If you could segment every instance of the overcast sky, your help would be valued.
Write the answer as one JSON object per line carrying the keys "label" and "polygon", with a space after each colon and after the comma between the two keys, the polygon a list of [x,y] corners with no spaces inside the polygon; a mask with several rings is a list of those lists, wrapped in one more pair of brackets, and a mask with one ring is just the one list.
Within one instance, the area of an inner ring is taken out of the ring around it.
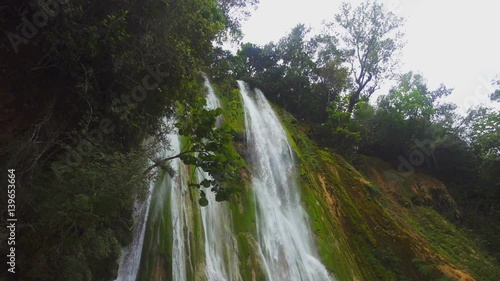
{"label": "overcast sky", "polygon": [[[401,71],[405,72],[410,70],[419,71],[426,78],[431,89],[435,88],[441,83],[454,89],[451,100],[460,106],[462,111],[481,102],[488,102],[487,94],[493,92],[490,82],[495,76],[500,74],[500,1],[490,0],[461,1],[441,0],[382,0],[385,7],[406,19],[403,29],[405,33],[406,45],[403,49]],[[298,23],[303,23],[317,31],[321,30],[323,20],[333,21],[333,17],[339,10],[340,0],[261,0],[258,8],[247,21],[243,23],[244,41],[263,45],[271,41],[275,41],[284,36]],[[389,86],[385,85],[377,94],[384,94]],[[362,1],[350,1],[354,5]]]}

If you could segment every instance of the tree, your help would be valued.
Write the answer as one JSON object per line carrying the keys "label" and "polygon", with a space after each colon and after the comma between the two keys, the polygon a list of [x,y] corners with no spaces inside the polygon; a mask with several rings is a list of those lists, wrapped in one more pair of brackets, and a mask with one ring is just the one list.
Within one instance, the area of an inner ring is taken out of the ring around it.
{"label": "tree", "polygon": [[303,119],[305,111],[303,107],[308,107],[305,100],[307,96],[311,94],[311,79],[315,64],[313,60],[314,46],[311,41],[306,39],[311,30],[305,27],[302,23],[293,28],[288,35],[280,39],[277,45],[277,52],[280,59],[280,66],[284,69],[283,86],[282,90],[278,98],[287,110],[299,116]]}
{"label": "tree", "polygon": [[[455,173],[455,175],[461,175],[457,185],[462,198],[459,199],[464,202],[466,207],[463,212],[462,223],[465,225],[474,229],[490,253],[498,259],[500,257],[498,249],[500,249],[499,237],[500,229],[499,225],[490,222],[500,220],[500,213],[497,211],[500,207],[500,120],[500,111],[480,105],[479,107],[469,110],[468,114],[464,119],[461,125],[465,125],[463,137],[466,141],[468,145],[469,151],[472,155],[474,160],[469,167],[474,173],[474,181],[464,181],[462,174]],[[490,96],[492,101],[498,98],[499,90],[495,90]]]}
{"label": "tree", "polygon": [[[471,142],[474,150],[484,160],[500,161],[500,111],[487,107],[481,106],[471,110],[470,109],[465,121],[469,129],[467,137]],[[496,89],[490,96],[491,101],[499,101],[500,93],[500,89]],[[494,81],[492,84],[500,86],[500,80],[498,81]]]}
{"label": "tree", "polygon": [[500,126],[500,111],[496,111],[490,108],[484,107],[480,107],[469,111],[466,122],[469,130],[467,137],[471,143],[475,152],[483,159],[489,159],[499,161],[500,159],[500,132],[498,129]]}
{"label": "tree", "polygon": [[[212,110],[204,109],[205,101],[205,96],[197,97],[199,98],[179,107],[178,114],[178,121],[175,125],[178,129],[179,135],[184,136],[186,140],[183,148],[180,153],[166,158],[153,160],[153,165],[148,168],[146,172],[148,172],[156,167],[165,167],[169,161],[175,158],[180,158],[187,165],[192,165],[197,168],[200,168],[212,177],[209,179],[205,179],[200,183],[191,183],[190,185],[200,189],[201,187],[210,188],[215,193],[217,201],[223,201],[229,199],[230,194],[236,191],[243,185],[240,172],[242,165],[237,159],[232,148],[232,135],[226,125],[222,124],[220,127],[216,128],[216,121],[222,110],[219,108]],[[204,191],[200,190],[200,194],[203,200],[205,196]]]}
{"label": "tree", "polygon": [[[421,150],[426,151],[426,159],[435,164],[433,153],[436,147],[441,145],[448,138],[451,133],[455,133],[453,127],[455,104],[439,104],[439,98],[450,94],[452,90],[442,85],[434,90],[429,90],[422,75],[412,72],[399,75],[399,83],[386,95],[380,96],[377,103],[378,107],[370,120],[365,120],[363,126],[360,126],[362,141],[361,151],[383,157],[389,160],[393,160],[401,155],[409,155],[412,151]],[[356,112],[355,117],[358,123],[358,118]]]}
{"label": "tree", "polygon": [[342,65],[344,61],[342,56],[342,52],[337,48],[337,41],[333,36],[327,35],[319,35],[313,39],[317,58],[315,62],[314,80],[316,84],[316,89],[320,92],[316,94],[324,95],[324,103],[329,104],[337,99],[341,93],[349,87],[349,69],[348,69]]}
{"label": "tree", "polygon": [[240,37],[241,33],[240,29],[241,25],[241,20],[249,16],[248,7],[256,8],[259,3],[259,0],[217,0],[217,2],[226,19],[225,25],[226,25],[229,35],[236,39]]}
{"label": "tree", "polygon": [[[186,0],[182,1],[161,0],[49,1],[25,0],[20,1],[4,1],[0,9],[0,25],[7,35],[0,39],[1,62],[0,92],[9,94],[7,107],[0,103],[0,108],[13,108],[7,119],[12,126],[0,134],[0,166],[16,169],[16,181],[25,188],[16,203],[19,216],[25,218],[18,234],[19,245],[17,263],[20,269],[18,278],[24,280],[115,280],[120,248],[130,242],[135,195],[144,190],[149,153],[143,147],[162,132],[162,119],[174,116],[176,105],[188,103],[198,95],[196,78],[208,65],[213,49],[213,41],[223,36],[235,7],[246,6],[247,1]],[[205,151],[217,151],[228,147],[227,133],[218,130],[200,145]],[[200,163],[218,174],[227,170],[217,169],[219,154],[199,154]],[[8,36],[22,36],[23,25],[29,29],[29,40],[23,38],[14,45],[10,44]],[[213,176],[221,185],[233,179],[234,173]],[[0,196],[0,210],[7,210],[6,196]],[[223,164],[230,163],[232,158],[225,154]],[[59,6],[48,18],[45,13],[55,7]],[[218,197],[224,199],[225,193],[218,189]],[[36,29],[32,21],[44,23]],[[0,244],[0,252],[7,252],[4,244]],[[0,236],[4,237],[7,233],[0,229]],[[233,17],[232,26],[238,26]],[[104,130],[101,124],[110,124]],[[204,121],[192,119],[185,122]]]}
{"label": "tree", "polygon": [[303,24],[299,24],[294,27],[288,35],[280,39],[278,43],[277,50],[278,53],[283,65],[288,68],[287,74],[295,76],[299,76],[309,78],[315,65],[312,58],[315,50],[314,45],[310,40],[307,40],[311,30]]}
{"label": "tree", "polygon": [[490,99],[493,101],[500,102],[500,79],[495,81],[494,82],[493,80],[492,85],[497,87],[497,88],[494,92],[490,94]]}
{"label": "tree", "polygon": [[259,74],[263,74],[264,72],[268,71],[277,65],[277,60],[278,55],[276,51],[276,46],[272,43],[268,44],[263,47],[250,43],[246,43],[241,45],[239,51],[238,49],[237,55],[241,64],[235,66],[238,68],[237,71],[241,78],[245,78],[247,79],[252,78]]}
{"label": "tree", "polygon": [[399,30],[403,23],[403,19],[389,11],[385,10],[382,4],[376,2],[366,1],[354,9],[349,3],[344,2],[341,7],[341,12],[335,15],[335,22],[342,30],[339,37],[344,46],[354,83],[354,87],[349,95],[349,101],[347,110],[350,114],[358,102],[368,100],[383,79],[390,77],[397,63],[395,56],[396,52],[401,49],[403,45],[402,38],[403,34]]}
{"label": "tree", "polygon": [[451,94],[452,89],[448,89],[446,86],[442,85],[437,89],[433,91],[429,90],[422,75],[410,71],[399,76],[399,84],[391,89],[389,94],[381,97],[379,100],[379,106],[388,110],[393,110],[400,114],[403,119],[411,119],[415,120],[420,118],[429,123],[431,117],[436,113],[435,107],[439,98]]}
{"label": "tree", "polygon": [[313,73],[315,66],[314,59],[315,48],[314,44],[311,40],[307,40],[310,30],[301,23],[291,30],[288,35],[280,39],[277,44],[272,42],[262,47],[249,43],[243,44],[238,52],[238,55],[245,66],[241,67],[243,76],[238,78],[250,79],[250,83],[259,87],[271,101],[278,104],[301,119],[304,119],[304,114],[307,113],[308,99],[311,94],[311,85]]}

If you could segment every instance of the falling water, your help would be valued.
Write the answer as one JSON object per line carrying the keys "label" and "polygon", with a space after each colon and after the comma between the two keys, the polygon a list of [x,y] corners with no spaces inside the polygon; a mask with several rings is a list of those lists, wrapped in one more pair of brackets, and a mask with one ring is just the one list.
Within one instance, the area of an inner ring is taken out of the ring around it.
{"label": "falling water", "polygon": [[[186,182],[182,172],[182,164],[178,157],[173,160],[172,166],[175,172],[174,178],[172,179],[173,183],[171,187],[170,201],[170,205],[172,224],[173,237],[172,254],[172,276],[173,280],[186,281],[186,252],[184,227],[186,227],[187,213],[186,202],[185,198],[187,190],[186,187]],[[180,151],[180,146],[178,137],[172,137],[172,143],[171,141],[172,150],[174,150],[174,154],[178,154]]]}
{"label": "falling water", "polygon": [[[124,249],[121,257],[118,281],[135,281],[138,277],[139,264],[142,253],[141,273],[143,265],[147,273],[141,279],[186,281],[193,278],[203,278],[198,273],[205,273],[207,281],[242,281],[237,243],[232,231],[232,220],[228,202],[216,202],[213,192],[206,192],[209,205],[199,210],[203,231],[205,267],[197,267],[194,260],[196,252],[191,244],[193,219],[198,210],[190,197],[187,185],[189,175],[186,168],[178,158],[170,163],[176,175],[172,177],[166,174],[158,181],[152,194],[144,203],[136,203],[134,241],[130,246]],[[257,90],[255,97],[250,97],[244,83],[239,81],[239,86],[243,97],[247,135],[247,140],[255,199],[257,203],[256,215],[260,257],[269,281],[328,281],[332,280],[318,258],[307,222],[307,215],[301,205],[299,193],[294,178],[295,172],[292,152],[284,130],[275,114],[261,92]],[[165,157],[177,154],[180,150],[179,136],[175,134],[170,134],[171,149],[163,152]],[[207,78],[204,85],[208,88],[207,108],[216,108],[220,105]],[[199,170],[196,175],[200,181],[210,176]],[[156,270],[168,261],[172,271],[166,269]],[[164,237],[165,230],[171,233],[171,238]],[[168,248],[169,255],[163,255]]]}
{"label": "falling water", "polygon": [[[205,251],[205,258],[207,271],[206,273],[209,281],[237,281],[242,280],[239,271],[239,261],[238,257],[237,244],[232,232],[231,221],[228,202],[216,202],[214,193],[209,191],[205,193],[209,202],[208,206],[201,208],[201,215],[204,233]],[[207,99],[207,109],[214,109],[221,106],[208,79],[205,76],[205,86],[208,90]],[[197,175],[199,181],[210,176],[198,168]],[[219,126],[220,119],[216,122]]]}
{"label": "falling water", "polygon": [[131,244],[123,249],[120,257],[118,275],[116,281],[135,281],[137,276],[138,271],[141,258],[145,230],[147,222],[147,215],[149,208],[153,183],[151,181],[149,188],[147,197],[145,201],[136,201],[134,204],[134,223],[133,240]]}
{"label": "falling water", "polygon": [[252,174],[252,183],[257,204],[258,237],[262,259],[270,281],[328,281],[332,280],[327,271],[318,258],[308,225],[307,215],[301,204],[300,195],[294,178],[295,174],[293,154],[283,127],[261,91],[256,90],[255,97],[251,97],[243,81],[238,81],[244,104],[248,152],[251,157],[250,162]]}
{"label": "falling water", "polygon": [[[178,281],[187,281],[188,270],[193,273],[191,248],[189,236],[191,232],[192,216],[192,202],[189,198],[187,187],[188,177],[185,167],[177,157],[169,163],[173,171],[173,176],[163,170],[154,188],[150,188],[150,196],[146,199],[147,204],[139,205],[135,215],[136,229],[133,243],[123,251],[117,281],[131,281],[152,279],[157,280],[166,278]],[[164,149],[160,154],[160,158],[165,158],[178,154],[180,150],[179,136],[175,132],[168,135],[170,149]],[[165,267],[165,263],[171,259],[171,272],[166,271],[170,266]],[[165,229],[171,232],[171,239],[165,238]],[[170,258],[163,254],[168,250],[170,251]],[[137,273],[145,267],[146,271],[141,274]],[[143,257],[141,262],[141,252]],[[171,242],[168,246],[167,241]],[[148,226],[145,232],[147,222]]]}

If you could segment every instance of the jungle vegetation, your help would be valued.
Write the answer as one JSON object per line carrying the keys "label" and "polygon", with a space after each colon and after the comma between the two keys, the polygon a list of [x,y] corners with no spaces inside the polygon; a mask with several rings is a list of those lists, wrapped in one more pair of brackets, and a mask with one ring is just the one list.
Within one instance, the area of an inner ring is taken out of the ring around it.
{"label": "jungle vegetation", "polygon": [[[330,31],[313,35],[307,26],[299,24],[280,40],[262,46],[243,42],[236,53],[222,49],[218,43],[228,40],[239,41],[241,21],[259,1],[223,0],[116,0],[94,1],[60,0],[4,0],[0,6],[0,27],[4,32],[0,40],[0,92],[1,98],[0,163],[2,170],[15,169],[17,178],[16,213],[22,220],[18,227],[17,267],[22,280],[83,280],[113,280],[116,276],[120,249],[131,241],[133,204],[136,199],[144,198],[148,182],[159,168],[167,168],[169,159],[178,157],[211,173],[215,181],[205,185],[217,185],[218,199],[227,200],[241,185],[239,170],[243,164],[235,154],[232,142],[239,135],[229,125],[214,130],[215,119],[221,112],[204,110],[204,90],[200,73],[204,72],[215,83],[236,89],[235,79],[241,79],[262,90],[271,102],[290,113],[308,129],[307,134],[320,145],[336,152],[356,166],[362,155],[374,156],[391,163],[402,172],[423,171],[443,181],[457,202],[460,213],[448,219],[474,232],[474,236],[496,259],[500,258],[500,225],[490,223],[500,219],[500,111],[484,106],[473,107],[464,115],[457,114],[455,104],[442,102],[453,90],[444,85],[430,90],[422,73],[396,73],[398,53],[404,45],[402,29],[405,20],[389,12],[376,2],[368,2],[356,7],[344,4],[328,25]],[[169,144],[165,137],[175,128],[191,139],[190,149],[168,158],[158,157],[158,147]],[[371,104],[369,99],[385,79],[396,79],[399,83]],[[6,238],[7,197],[2,189],[0,235]],[[491,95],[491,102],[500,102],[500,80],[492,81],[496,90]],[[164,123],[162,119],[178,116],[178,123]],[[0,252],[7,252],[5,244],[0,244]]]}

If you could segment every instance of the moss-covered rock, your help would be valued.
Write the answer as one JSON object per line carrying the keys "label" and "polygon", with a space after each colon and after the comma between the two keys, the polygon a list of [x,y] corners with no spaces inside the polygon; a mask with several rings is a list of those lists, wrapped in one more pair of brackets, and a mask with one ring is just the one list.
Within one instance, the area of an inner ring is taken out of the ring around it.
{"label": "moss-covered rock", "polygon": [[335,153],[319,147],[307,136],[308,126],[299,123],[289,114],[279,108],[275,108],[288,132],[296,154],[301,188],[302,199],[309,214],[312,228],[315,234],[319,253],[326,267],[340,280],[494,280],[500,273],[492,259],[483,253],[473,241],[445,218],[458,215],[456,204],[441,182],[431,177],[418,173],[411,175],[401,175],[387,163],[375,158],[360,157],[360,170],[356,169]]}
{"label": "moss-covered rock", "polygon": [[[297,178],[300,188],[302,201],[307,212],[319,255],[327,270],[339,280],[495,280],[500,271],[491,257],[487,256],[465,233],[446,219],[458,216],[457,205],[442,182],[420,173],[405,176],[399,173],[389,164],[379,159],[370,157],[358,156],[357,170],[339,155],[320,147],[310,139],[308,126],[299,122],[281,108],[274,107],[284,126],[295,154]],[[266,275],[258,250],[255,197],[251,189],[250,176],[245,159],[249,158],[245,144],[245,121],[241,98],[235,80],[227,79],[217,85],[213,85],[222,105],[224,125],[229,128],[233,137],[234,156],[241,165],[241,182],[229,200],[234,236],[237,242],[240,272],[243,281],[266,280]],[[149,261],[141,267],[141,280],[153,280],[171,274],[171,226],[169,210],[165,210],[160,224],[155,223],[148,226],[149,233],[155,234],[146,236],[143,258]],[[203,236],[199,213],[193,205],[191,231],[189,241],[193,250],[188,271],[188,280],[205,280]],[[190,196],[191,204],[197,204],[197,194],[194,189]],[[157,248],[152,248],[152,241],[158,241]],[[154,200],[150,208],[156,208]],[[196,173],[189,171],[192,177]]]}

